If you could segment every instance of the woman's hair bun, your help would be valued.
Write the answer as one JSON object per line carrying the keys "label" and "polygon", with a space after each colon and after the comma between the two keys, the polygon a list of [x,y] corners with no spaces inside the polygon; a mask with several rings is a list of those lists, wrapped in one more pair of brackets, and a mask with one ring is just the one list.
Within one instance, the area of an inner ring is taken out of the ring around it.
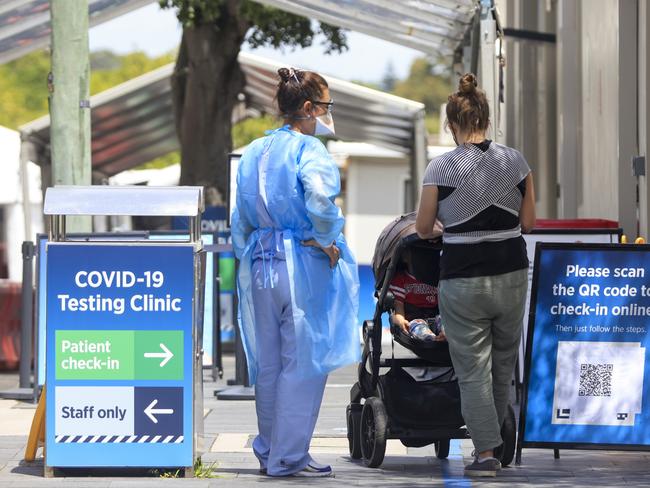
{"label": "woman's hair bun", "polygon": [[466,73],[460,78],[458,88],[459,93],[463,95],[468,95],[474,93],[476,90],[478,85],[476,76],[472,73]]}
{"label": "woman's hair bun", "polygon": [[291,76],[290,70],[286,68],[279,68],[277,72],[280,78],[283,82],[288,82]]}
{"label": "woman's hair bun", "polygon": [[280,79],[277,87],[276,98],[280,112],[283,117],[293,118],[299,111],[303,109],[303,105],[306,100],[318,100],[322,96],[324,88],[328,88],[328,84],[324,78],[315,72],[299,70],[295,68],[280,68],[276,71]]}

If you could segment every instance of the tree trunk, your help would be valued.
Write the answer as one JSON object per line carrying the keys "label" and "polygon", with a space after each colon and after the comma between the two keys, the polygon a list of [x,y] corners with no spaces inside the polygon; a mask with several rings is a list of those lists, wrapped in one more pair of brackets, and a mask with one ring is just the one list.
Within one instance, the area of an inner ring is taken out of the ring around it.
{"label": "tree trunk", "polygon": [[227,183],[227,168],[228,154],[232,149],[231,131],[233,110],[244,87],[244,77],[237,58],[248,27],[247,22],[239,17],[239,9],[236,0],[225,1],[224,21],[217,25],[204,25],[184,28],[182,40],[172,81],[174,111],[177,133],[181,147],[181,185],[199,185],[205,188],[205,205],[220,205],[225,203]]}

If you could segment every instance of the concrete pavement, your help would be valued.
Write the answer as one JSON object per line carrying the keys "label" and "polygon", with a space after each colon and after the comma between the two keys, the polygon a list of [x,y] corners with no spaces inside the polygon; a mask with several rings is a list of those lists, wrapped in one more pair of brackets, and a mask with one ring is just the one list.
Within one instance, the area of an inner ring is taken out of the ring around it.
{"label": "concrete pavement", "polygon": [[[616,486],[650,486],[650,452],[561,451],[561,458],[554,461],[552,450],[524,449],[522,465],[504,468],[494,480],[471,480],[463,477],[464,464],[470,462],[471,441],[453,441],[449,459],[442,461],[435,457],[432,446],[421,448],[406,448],[398,441],[389,441],[384,463],[377,469],[370,469],[348,457],[345,411],[349,396],[349,388],[355,379],[355,367],[335,372],[329,379],[311,450],[312,455],[320,462],[332,464],[336,476],[332,479],[280,479],[263,476],[258,473],[258,464],[249,447],[256,431],[254,403],[250,401],[225,401],[214,398],[214,390],[225,387],[225,379],[234,377],[234,359],[227,356],[224,380],[214,382],[205,373],[205,421],[206,451],[202,458],[204,466],[212,466],[212,478],[196,479],[162,478],[142,472],[136,476],[122,472],[115,476],[110,472],[67,472],[65,477],[44,479],[42,458],[29,465],[22,461],[29,428],[34,410],[34,405],[0,399],[0,488],[52,486],[95,487],[153,487],[170,486],[201,487],[302,486],[306,484],[318,486],[368,486],[374,487],[449,486],[453,487],[480,486],[550,486],[571,487]],[[11,387],[17,375],[0,375],[0,385]]]}

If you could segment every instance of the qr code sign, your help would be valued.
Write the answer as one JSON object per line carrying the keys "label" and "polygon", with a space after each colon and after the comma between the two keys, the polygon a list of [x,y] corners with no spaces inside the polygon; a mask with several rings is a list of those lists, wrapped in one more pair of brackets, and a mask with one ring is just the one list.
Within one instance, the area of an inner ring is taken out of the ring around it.
{"label": "qr code sign", "polygon": [[611,386],[613,370],[613,364],[587,364],[580,364],[579,389],[579,396],[612,396]]}

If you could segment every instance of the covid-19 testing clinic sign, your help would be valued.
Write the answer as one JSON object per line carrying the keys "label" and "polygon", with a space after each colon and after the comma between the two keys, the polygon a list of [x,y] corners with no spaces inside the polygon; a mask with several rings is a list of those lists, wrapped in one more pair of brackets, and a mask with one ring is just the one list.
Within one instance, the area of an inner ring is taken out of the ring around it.
{"label": "covid-19 testing clinic sign", "polygon": [[194,274],[192,245],[115,245],[51,243],[47,245],[47,353],[46,460],[48,466],[62,467],[139,466],[193,466],[192,374],[192,342]]}
{"label": "covid-19 testing clinic sign", "polygon": [[648,356],[650,341],[650,246],[629,245],[563,244],[549,244],[539,243],[536,252],[531,307],[530,327],[526,357],[526,377],[524,401],[520,426],[520,447],[647,449],[650,444],[650,407],[648,398],[650,379]]}

